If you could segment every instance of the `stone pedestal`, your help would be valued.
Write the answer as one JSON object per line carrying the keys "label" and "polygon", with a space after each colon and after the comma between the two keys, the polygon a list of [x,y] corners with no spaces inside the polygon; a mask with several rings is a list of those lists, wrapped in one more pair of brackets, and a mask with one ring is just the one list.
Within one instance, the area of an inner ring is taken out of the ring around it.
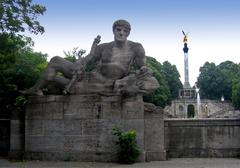
{"label": "stone pedestal", "polygon": [[[144,150],[144,112],[142,100],[142,96],[138,96],[124,99],[117,95],[106,96],[92,95],[73,95],[69,96],[51,96],[31,97],[26,110],[25,146],[25,155],[27,159],[52,160],[69,160],[92,161],[117,161],[117,156],[116,154],[118,149],[116,144],[117,138],[112,133],[112,129],[116,126],[126,130],[133,129],[137,131],[137,142],[143,152]],[[141,160],[145,159],[144,155]]]}
{"label": "stone pedestal", "polygon": [[126,131],[131,130],[135,130],[137,134],[137,143],[141,150],[141,154],[138,160],[140,161],[151,160],[158,160],[163,157],[157,156],[162,149],[164,149],[162,139],[164,134],[162,126],[163,119],[158,117],[154,118],[150,113],[147,114],[147,118],[144,117],[144,105],[141,94],[133,97],[124,98],[118,95],[103,96],[97,95],[72,95],[68,96],[50,96],[30,97],[26,110],[25,131],[25,155],[26,159],[48,160],[67,160],[90,161],[117,161],[118,144],[116,146],[117,137],[112,134],[112,130],[114,127],[118,127]]}
{"label": "stone pedestal", "polygon": [[146,161],[157,161],[166,160],[166,153],[164,145],[164,129],[163,110],[161,107],[157,107],[152,104],[146,103],[144,104],[145,124],[144,131],[145,141]]}

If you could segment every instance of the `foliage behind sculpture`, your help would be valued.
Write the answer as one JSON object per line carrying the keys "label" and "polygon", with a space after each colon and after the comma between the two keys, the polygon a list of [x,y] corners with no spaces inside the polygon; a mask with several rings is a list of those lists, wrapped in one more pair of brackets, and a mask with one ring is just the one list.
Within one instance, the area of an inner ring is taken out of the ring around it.
{"label": "foliage behind sculpture", "polygon": [[29,87],[35,83],[43,69],[47,66],[47,56],[48,55],[32,51],[31,46],[27,40],[18,36],[11,35],[4,33],[0,35],[0,69],[1,73],[0,80],[0,97],[1,111],[3,112],[5,111],[9,113],[15,106],[15,98],[20,95],[18,91],[23,89]]}
{"label": "foliage behind sculpture", "polygon": [[220,65],[215,65],[215,63],[206,62],[201,68],[200,66],[200,74],[197,81],[197,85],[200,89],[200,94],[202,98],[211,99],[215,99],[220,100],[222,96],[223,96],[226,101],[232,101],[234,105],[236,108],[240,108],[240,94],[239,96],[240,90],[239,84],[240,78],[240,68],[239,64],[236,64],[230,61],[226,61],[219,64]]}

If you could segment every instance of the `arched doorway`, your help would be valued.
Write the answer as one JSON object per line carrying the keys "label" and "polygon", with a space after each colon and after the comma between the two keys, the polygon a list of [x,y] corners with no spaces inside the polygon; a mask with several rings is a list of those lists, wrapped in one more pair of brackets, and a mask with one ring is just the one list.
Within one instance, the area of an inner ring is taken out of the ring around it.
{"label": "arched doorway", "polygon": [[187,117],[190,118],[194,118],[195,116],[195,112],[194,105],[190,104],[189,106],[188,104],[187,111]]}

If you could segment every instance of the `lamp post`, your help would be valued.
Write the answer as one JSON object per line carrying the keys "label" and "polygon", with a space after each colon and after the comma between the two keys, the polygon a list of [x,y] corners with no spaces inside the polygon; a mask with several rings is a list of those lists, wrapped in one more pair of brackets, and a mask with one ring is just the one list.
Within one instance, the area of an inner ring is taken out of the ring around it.
{"label": "lamp post", "polygon": [[222,114],[224,111],[224,107],[223,109],[224,104],[223,106],[224,100],[225,100],[223,94],[221,97],[221,108]]}
{"label": "lamp post", "polygon": [[222,94],[221,98],[221,102],[224,102],[224,96]]}

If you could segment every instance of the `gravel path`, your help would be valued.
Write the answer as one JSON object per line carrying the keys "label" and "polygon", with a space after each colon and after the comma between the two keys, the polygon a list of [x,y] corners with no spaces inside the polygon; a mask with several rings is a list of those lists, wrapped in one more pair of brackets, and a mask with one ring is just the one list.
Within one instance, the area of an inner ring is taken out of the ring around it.
{"label": "gravel path", "polygon": [[14,162],[9,162],[8,160],[4,159],[0,159],[0,167],[3,168],[240,168],[240,159],[234,158],[174,158],[176,159],[171,159],[167,161],[158,161],[141,163],[137,163],[129,165],[124,165],[115,163],[83,162],[57,162],[37,161]]}

